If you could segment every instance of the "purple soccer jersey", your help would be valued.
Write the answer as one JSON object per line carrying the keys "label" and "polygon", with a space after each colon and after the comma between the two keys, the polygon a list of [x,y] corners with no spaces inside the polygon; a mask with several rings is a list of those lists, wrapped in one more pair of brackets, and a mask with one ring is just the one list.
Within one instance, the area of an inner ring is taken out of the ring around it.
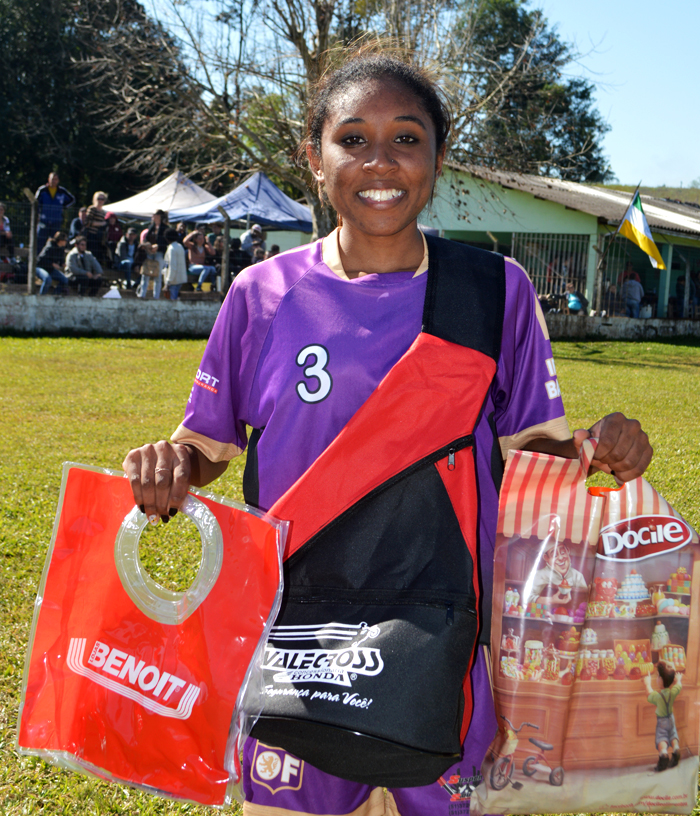
{"label": "purple soccer jersey", "polygon": [[[243,271],[235,280],[219,314],[195,378],[183,422],[172,439],[197,446],[213,461],[232,458],[247,446],[246,426],[261,429],[257,450],[260,507],[269,508],[319,456],[407,350],[420,331],[426,285],[427,258],[417,271],[375,274],[349,280],[342,272],[335,233],[326,239],[277,256]],[[498,492],[491,467],[508,451],[539,435],[563,440],[569,436],[546,328],[536,294],[523,268],[506,258],[506,298],[501,350],[497,371],[475,431],[476,464],[480,506],[480,568],[484,593],[482,609],[490,613],[493,553],[498,510]],[[246,752],[248,814],[256,813],[255,804],[311,813],[363,813],[370,789],[340,780],[335,794],[330,793],[334,779],[305,763],[305,784],[274,785],[255,776],[256,762],[277,767],[273,756],[258,761],[259,745],[250,740]],[[496,729],[486,663],[480,654],[471,676],[474,693],[474,715],[464,747],[464,759],[452,782],[394,792],[401,816],[425,813],[428,801],[453,803],[464,793],[460,814],[468,807],[467,790]],[[266,749],[279,755],[279,773],[292,780],[295,759],[277,749]],[[335,800],[342,809],[331,809]]]}
{"label": "purple soccer jersey", "polygon": [[[217,319],[194,382],[183,422],[172,439],[196,445],[213,460],[230,459],[246,446],[246,425],[263,430],[257,446],[260,507],[268,509],[320,455],[409,347],[420,331],[427,275],[403,272],[368,275],[352,280],[338,276],[337,240],[335,236],[274,257],[245,270],[236,278]],[[498,509],[498,491],[490,475],[496,433],[503,453],[538,435],[564,439],[569,436],[545,325],[533,287],[523,269],[512,260],[506,260],[506,297],[501,356],[475,435],[481,509],[480,539],[483,586],[490,589],[492,556]]]}

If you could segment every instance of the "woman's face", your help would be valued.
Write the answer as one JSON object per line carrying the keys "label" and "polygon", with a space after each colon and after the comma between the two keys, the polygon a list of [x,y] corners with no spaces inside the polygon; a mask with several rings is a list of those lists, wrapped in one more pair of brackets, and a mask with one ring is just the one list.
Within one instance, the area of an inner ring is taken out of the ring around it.
{"label": "woman's face", "polygon": [[323,128],[320,157],[310,147],[307,152],[314,176],[324,184],[329,200],[348,226],[364,234],[375,236],[394,235],[406,228],[414,228],[418,216],[430,199],[435,181],[441,170],[444,151],[437,152],[434,124],[416,96],[399,83],[387,80],[374,80],[368,83],[350,86],[333,99]]}
{"label": "woman's face", "polygon": [[195,244],[200,247],[204,244],[205,238],[203,234],[201,233],[197,233],[195,237]]}
{"label": "woman's face", "polygon": [[161,222],[162,219],[160,214],[157,213],[153,215],[153,221],[156,226],[160,226]]}

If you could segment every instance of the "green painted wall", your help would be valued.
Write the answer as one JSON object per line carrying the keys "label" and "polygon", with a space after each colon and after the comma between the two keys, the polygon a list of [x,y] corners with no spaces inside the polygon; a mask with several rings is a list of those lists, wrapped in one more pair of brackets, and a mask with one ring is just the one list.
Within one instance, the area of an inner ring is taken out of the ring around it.
{"label": "green painted wall", "polygon": [[531,194],[504,188],[496,184],[475,179],[467,174],[448,169],[438,182],[432,206],[427,207],[419,219],[421,223],[453,233],[456,238],[458,234],[485,233],[485,231],[509,233],[516,232],[578,234],[596,234],[598,229],[596,217],[567,208],[562,205],[534,198]]}

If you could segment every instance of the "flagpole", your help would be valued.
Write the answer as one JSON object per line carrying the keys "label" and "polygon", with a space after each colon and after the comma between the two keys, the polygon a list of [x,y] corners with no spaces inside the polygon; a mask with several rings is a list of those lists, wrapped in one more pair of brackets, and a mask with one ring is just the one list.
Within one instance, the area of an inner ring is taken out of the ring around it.
{"label": "flagpole", "polygon": [[602,265],[615,238],[619,233],[624,220],[624,216],[627,211],[636,198],[642,182],[640,181],[636,188],[624,213],[618,224],[617,228],[608,242],[604,250],[600,255],[596,268],[596,310],[599,314],[601,310],[602,300],[602,278],[600,274]]}

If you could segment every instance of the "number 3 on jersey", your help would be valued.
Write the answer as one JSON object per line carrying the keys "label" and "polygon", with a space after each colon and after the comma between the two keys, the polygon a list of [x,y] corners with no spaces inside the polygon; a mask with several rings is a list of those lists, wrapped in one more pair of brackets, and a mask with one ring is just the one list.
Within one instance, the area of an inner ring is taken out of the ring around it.
{"label": "number 3 on jersey", "polygon": [[[302,349],[296,357],[296,365],[301,366],[306,366],[303,371],[305,377],[314,380],[310,385],[312,390],[308,387],[306,382],[302,381],[297,383],[296,388],[298,395],[306,403],[317,403],[326,398],[332,389],[332,377],[326,369],[329,359],[328,349],[320,345],[309,345]],[[311,365],[305,365],[310,358],[314,358]]]}

